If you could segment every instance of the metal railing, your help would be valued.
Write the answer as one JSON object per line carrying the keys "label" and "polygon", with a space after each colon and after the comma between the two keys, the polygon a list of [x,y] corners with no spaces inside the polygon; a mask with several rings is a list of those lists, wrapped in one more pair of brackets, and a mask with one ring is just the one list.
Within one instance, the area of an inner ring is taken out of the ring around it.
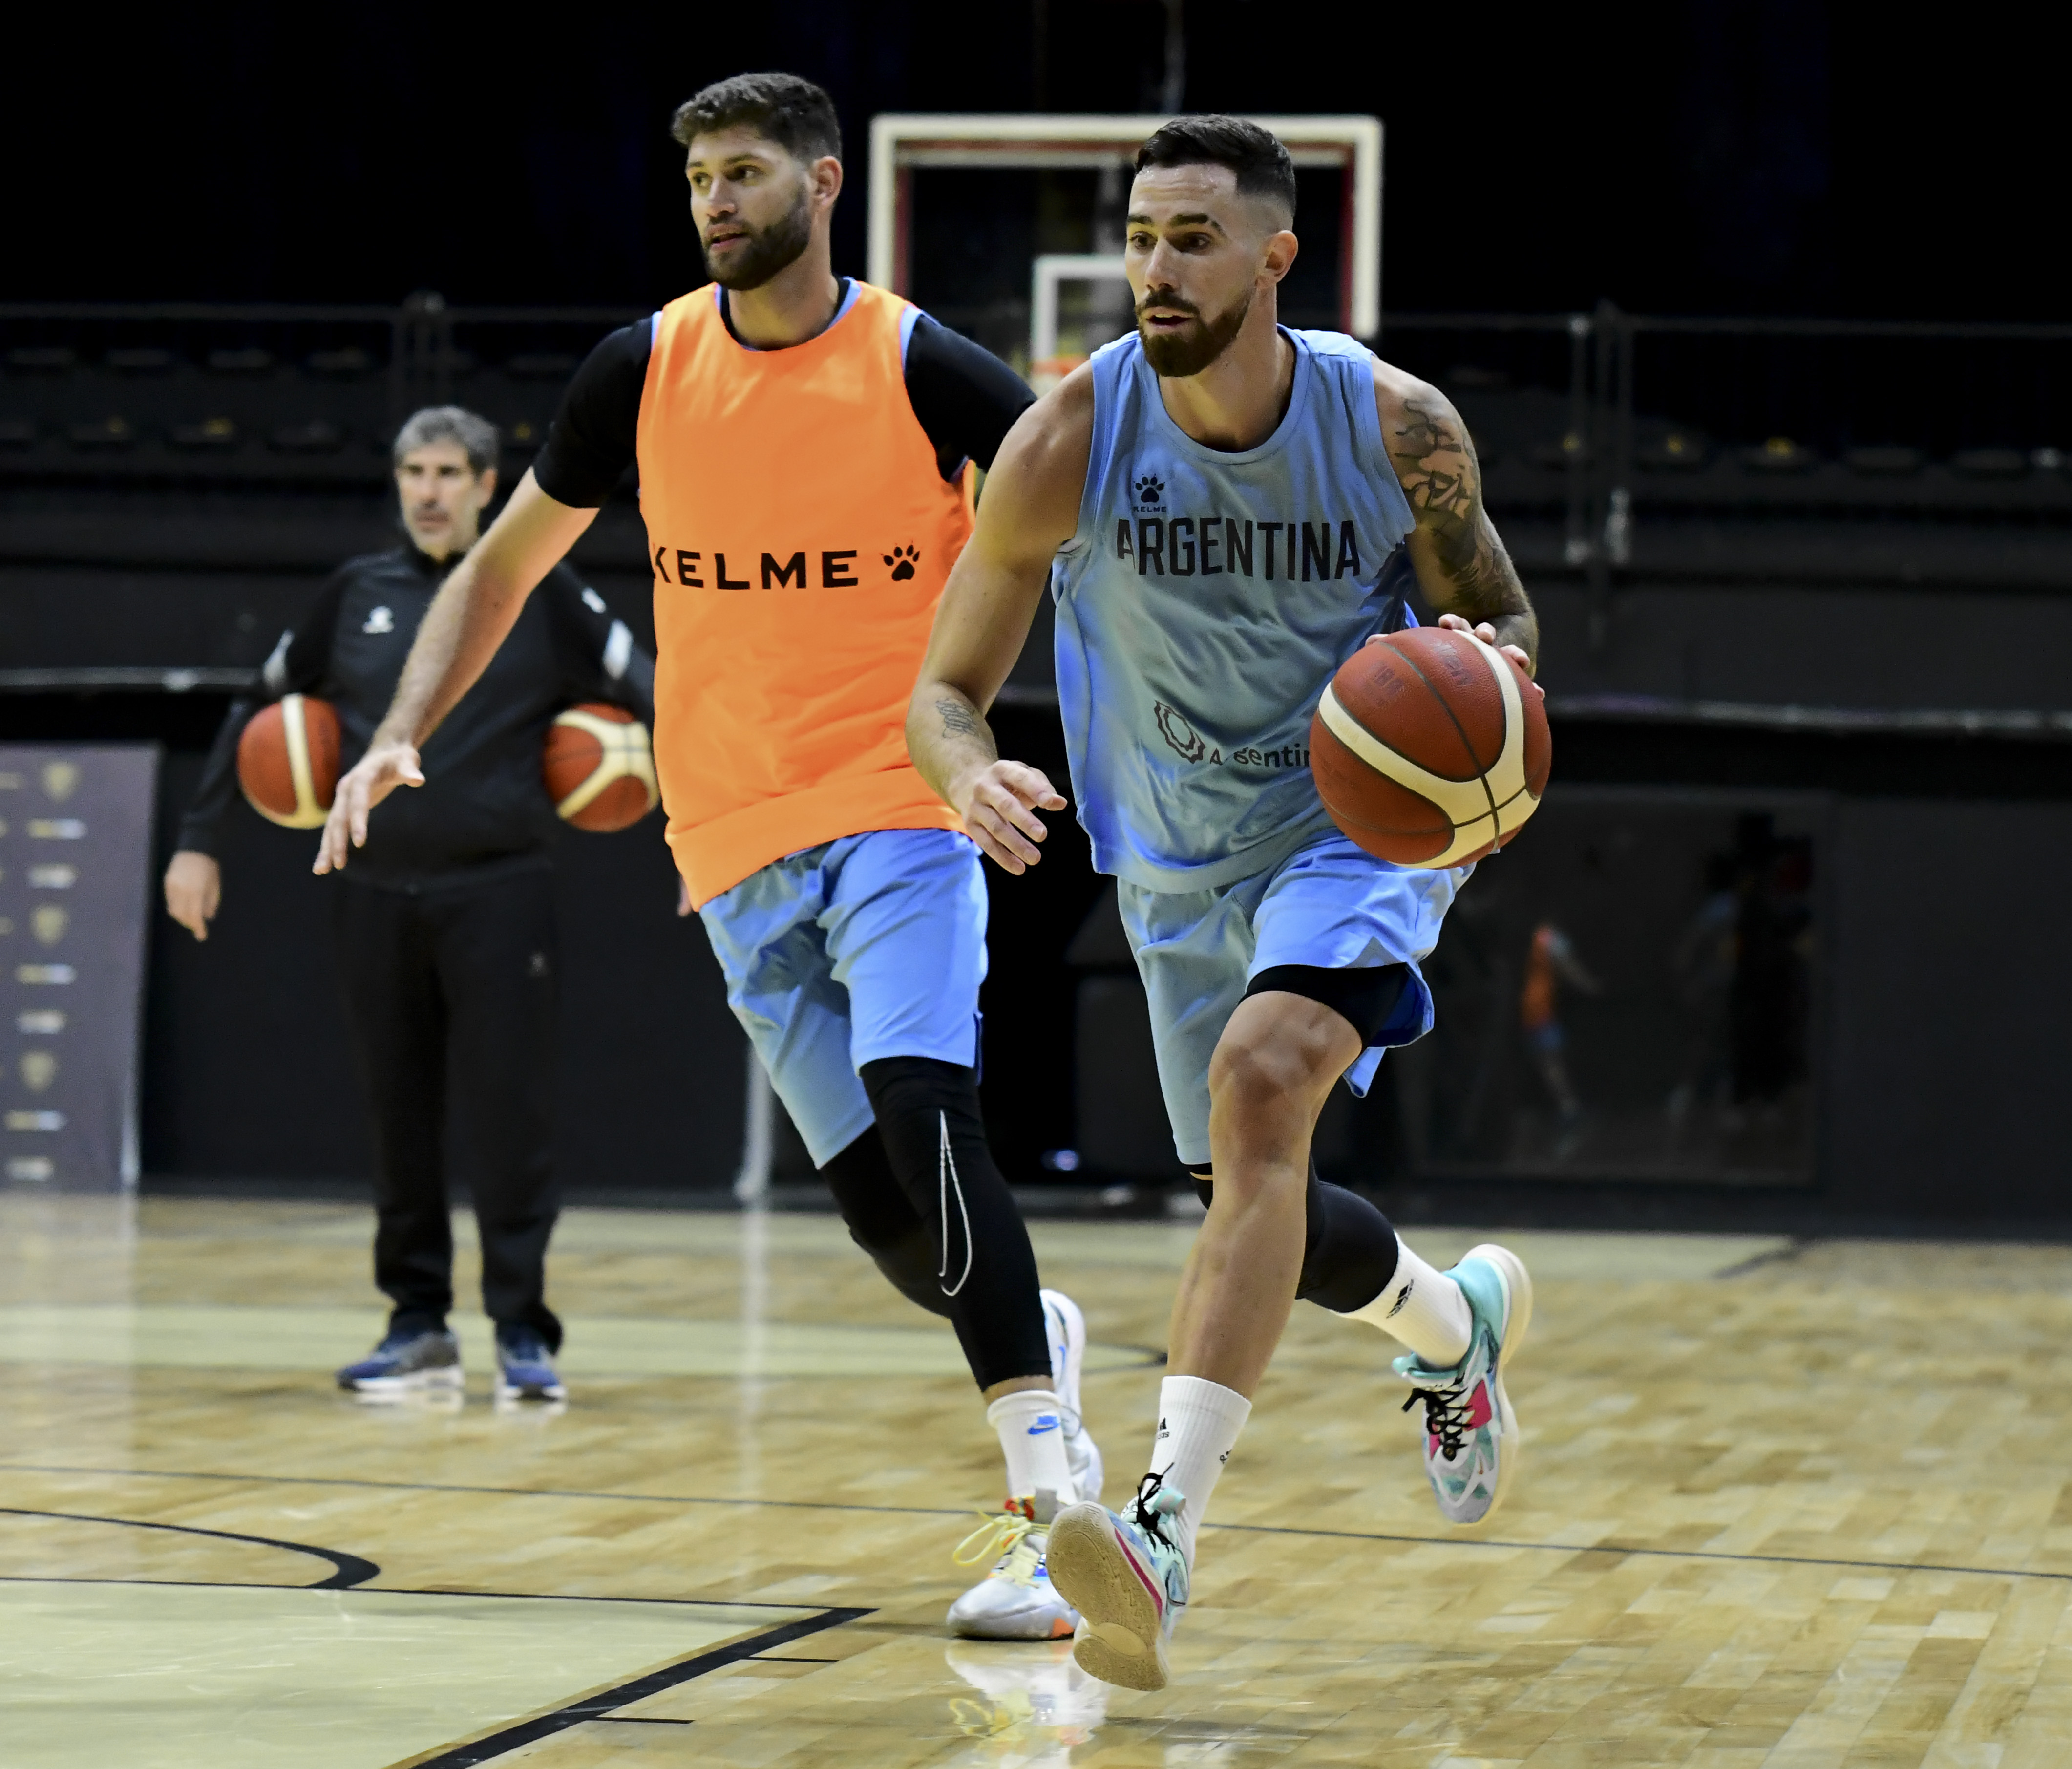
{"label": "metal railing", "polygon": [[[1537,565],[1580,573],[1590,585],[1601,639],[1614,585],[1638,568],[1636,540],[1645,524],[1917,522],[2025,526],[2072,539],[2072,326],[1674,318],[1627,314],[1607,302],[1589,314],[1392,314],[1382,343],[1391,359],[1447,388],[1476,434],[1494,505],[1557,525],[1558,540]],[[0,471],[371,479],[388,434],[415,407],[455,399],[482,405],[520,449],[535,445],[567,375],[602,332],[637,316],[612,307],[456,307],[426,290],[396,306],[0,303]],[[236,445],[213,448],[174,407],[214,401],[236,418]],[[249,438],[264,430],[274,454],[258,467]],[[102,418],[94,401],[134,409]],[[347,431],[365,447],[339,453]]]}

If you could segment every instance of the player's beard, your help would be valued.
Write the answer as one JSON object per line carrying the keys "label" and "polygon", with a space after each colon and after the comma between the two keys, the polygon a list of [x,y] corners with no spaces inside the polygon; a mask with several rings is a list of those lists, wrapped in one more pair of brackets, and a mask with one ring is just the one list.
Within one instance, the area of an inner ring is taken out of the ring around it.
{"label": "player's beard", "polygon": [[746,245],[738,249],[724,268],[716,264],[709,249],[705,249],[705,268],[714,281],[730,290],[750,290],[763,286],[802,256],[810,241],[812,224],[808,191],[802,185],[791,210],[780,220],[760,231],[750,230]]}
{"label": "player's beard", "polygon": [[1215,319],[1204,319],[1198,308],[1174,297],[1169,290],[1148,290],[1138,311],[1150,304],[1193,315],[1194,324],[1176,333],[1155,333],[1145,328],[1140,316],[1138,327],[1145,357],[1154,372],[1164,378],[1187,378],[1204,371],[1227,350],[1242,327],[1252,305],[1252,292],[1248,287],[1242,298]]}

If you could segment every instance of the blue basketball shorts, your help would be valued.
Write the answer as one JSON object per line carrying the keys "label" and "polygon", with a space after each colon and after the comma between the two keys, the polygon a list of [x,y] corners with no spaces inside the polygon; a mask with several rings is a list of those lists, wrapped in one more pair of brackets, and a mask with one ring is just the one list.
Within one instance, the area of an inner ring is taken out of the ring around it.
{"label": "blue basketball shorts", "polygon": [[921,1056],[973,1068],[978,1062],[978,992],[986,972],[987,899],[977,848],[964,834],[942,829],[874,831],[824,844],[773,862],[703,906],[700,915],[726,978],[729,1000],[816,1165],[823,1166],[874,1124],[874,1112],[857,1072],[864,1063],[892,1056]]}
{"label": "blue basketball shorts", "polygon": [[1297,965],[1336,969],[1405,963],[1411,979],[1378,1043],[1364,1050],[1345,1075],[1355,1094],[1365,1095],[1387,1047],[1411,1043],[1431,1030],[1433,998],[1417,965],[1436,945],[1444,915],[1471,867],[1439,870],[1400,868],[1374,858],[1334,830],[1308,842],[1279,863],[1229,885],[1195,892],[1159,892],[1119,881],[1120,912],[1147,992],[1161,1086],[1181,1162],[1197,1169],[1211,1159],[1209,1071],[1215,1047],[1252,977],[1276,966]]}

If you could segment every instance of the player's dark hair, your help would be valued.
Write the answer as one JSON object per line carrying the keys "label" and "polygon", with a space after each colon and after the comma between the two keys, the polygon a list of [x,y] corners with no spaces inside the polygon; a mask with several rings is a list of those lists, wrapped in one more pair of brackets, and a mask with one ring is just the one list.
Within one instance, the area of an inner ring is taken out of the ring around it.
{"label": "player's dark hair", "polygon": [[1134,169],[1198,164],[1221,165],[1233,171],[1239,194],[1269,198],[1285,206],[1292,224],[1297,206],[1297,183],[1293,162],[1285,146],[1271,132],[1246,119],[1227,115],[1192,115],[1174,118],[1153,134],[1139,148]]}
{"label": "player's dark hair", "polygon": [[680,105],[672,117],[671,137],[687,148],[695,136],[744,125],[779,146],[795,158],[807,163],[822,157],[841,158],[841,130],[833,101],[824,89],[802,77],[780,72],[742,74],[707,85]]}

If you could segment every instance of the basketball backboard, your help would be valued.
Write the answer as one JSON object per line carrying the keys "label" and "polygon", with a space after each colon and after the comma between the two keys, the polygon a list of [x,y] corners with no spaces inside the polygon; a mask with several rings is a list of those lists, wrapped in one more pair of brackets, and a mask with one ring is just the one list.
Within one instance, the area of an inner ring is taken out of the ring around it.
{"label": "basketball backboard", "polygon": [[[874,284],[911,293],[915,200],[914,173],[922,168],[1083,171],[1129,167],[1142,141],[1168,119],[1157,115],[975,114],[882,113],[873,120],[866,275]],[[1352,335],[1371,340],[1379,333],[1383,125],[1374,116],[1262,116],[1253,119],[1285,142],[1297,168],[1337,168],[1343,172],[1338,225],[1338,324]],[[1038,318],[1046,278],[1054,307],[1057,280],[1108,275],[1096,254],[1046,254],[1056,261],[1075,255],[1087,261],[1073,265],[1055,261],[1047,273],[1032,261],[1032,330]]]}

